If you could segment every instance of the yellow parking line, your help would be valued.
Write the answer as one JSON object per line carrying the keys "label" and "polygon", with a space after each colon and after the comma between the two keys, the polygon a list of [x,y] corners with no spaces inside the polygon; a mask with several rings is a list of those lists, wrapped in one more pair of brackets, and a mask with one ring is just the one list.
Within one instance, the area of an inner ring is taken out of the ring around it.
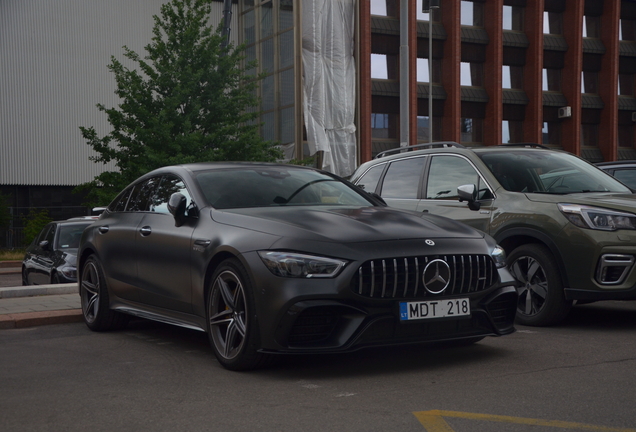
{"label": "yellow parking line", "polygon": [[602,432],[636,432],[636,429],[626,428],[615,428],[585,424],[581,423],[546,420],[506,416],[471,413],[437,410],[423,411],[413,413],[428,432],[454,432],[453,430],[443,418],[448,417],[497,422],[551,427],[567,429]]}

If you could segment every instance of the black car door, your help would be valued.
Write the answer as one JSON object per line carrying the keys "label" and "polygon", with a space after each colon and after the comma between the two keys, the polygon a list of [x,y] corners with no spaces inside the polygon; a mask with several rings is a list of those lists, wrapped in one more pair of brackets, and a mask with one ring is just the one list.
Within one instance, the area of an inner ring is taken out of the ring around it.
{"label": "black car door", "polygon": [[50,276],[53,263],[54,247],[54,242],[57,224],[51,223],[45,228],[46,232],[42,238],[39,241],[33,253],[33,268],[29,278],[31,282],[38,285],[49,284],[51,280]]}
{"label": "black car door", "polygon": [[190,205],[191,199],[184,182],[174,175],[165,175],[152,199],[148,210],[144,212],[142,220],[135,234],[135,246],[139,289],[144,303],[159,307],[188,313],[192,312],[191,299],[191,264],[190,260],[192,235],[194,228],[193,220],[180,226],[175,226],[175,218],[168,212],[167,204],[171,195],[176,192],[182,193]]}

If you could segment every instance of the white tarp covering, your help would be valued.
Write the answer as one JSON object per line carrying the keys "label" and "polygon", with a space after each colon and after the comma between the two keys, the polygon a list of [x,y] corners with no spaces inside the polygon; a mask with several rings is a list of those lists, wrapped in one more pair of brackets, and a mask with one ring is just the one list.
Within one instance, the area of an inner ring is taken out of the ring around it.
{"label": "white tarp covering", "polygon": [[355,77],[354,48],[355,0],[303,0],[302,15],[302,56],[304,71],[304,114],[309,148],[312,155],[319,151],[324,151],[323,169],[342,176],[348,176],[354,172],[356,164],[356,144],[354,119],[355,109]]}

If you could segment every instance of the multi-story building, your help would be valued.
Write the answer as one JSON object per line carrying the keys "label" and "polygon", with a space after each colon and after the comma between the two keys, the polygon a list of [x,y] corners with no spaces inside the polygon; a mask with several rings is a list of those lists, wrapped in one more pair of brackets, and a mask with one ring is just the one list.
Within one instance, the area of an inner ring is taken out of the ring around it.
{"label": "multi-story building", "polygon": [[[635,159],[636,85],[636,1],[625,0],[430,0],[440,6],[424,13],[422,0],[234,0],[231,33],[234,43],[245,43],[247,60],[258,60],[258,68],[250,73],[266,73],[259,90],[263,137],[281,142],[287,159],[300,160],[320,151],[322,166],[344,176],[380,151],[406,144],[447,140],[477,147],[527,141],[563,149],[593,161]],[[114,82],[106,67],[110,54],[120,58],[122,44],[141,52],[151,36],[152,16],[163,1],[81,0],[63,2],[54,8],[50,0],[7,0],[0,4],[0,192],[11,194],[16,206],[37,206],[32,194],[60,193],[91,179],[104,168],[89,161],[90,152],[77,127],[95,125],[98,131],[106,131],[105,116],[94,108],[96,103],[114,106]],[[216,1],[212,21],[221,21],[223,1]]]}

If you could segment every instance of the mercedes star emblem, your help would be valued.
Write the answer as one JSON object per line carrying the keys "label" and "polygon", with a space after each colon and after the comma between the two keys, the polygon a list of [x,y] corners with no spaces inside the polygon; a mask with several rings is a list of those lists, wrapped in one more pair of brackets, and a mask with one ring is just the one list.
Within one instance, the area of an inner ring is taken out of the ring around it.
{"label": "mercedes star emblem", "polygon": [[439,294],[443,292],[449,284],[451,275],[450,267],[446,262],[440,259],[434,259],[426,265],[422,275],[424,286],[429,293],[434,294]]}

